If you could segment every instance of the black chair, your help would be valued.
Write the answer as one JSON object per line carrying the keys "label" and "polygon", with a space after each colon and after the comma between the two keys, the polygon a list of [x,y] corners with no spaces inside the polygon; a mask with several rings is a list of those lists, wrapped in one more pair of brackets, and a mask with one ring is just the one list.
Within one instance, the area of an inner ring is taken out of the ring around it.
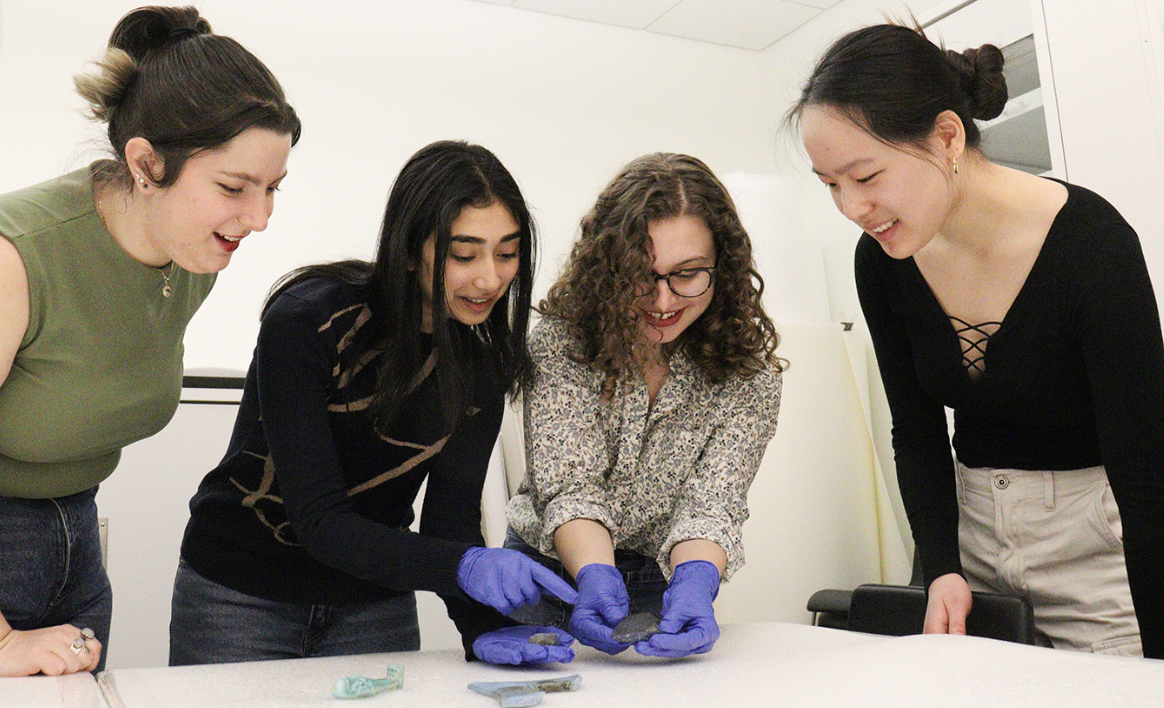
{"label": "black chair", "polygon": [[[925,590],[920,585],[920,573],[915,565],[914,585],[904,586],[865,584],[853,590],[819,590],[808,600],[807,609],[812,612],[814,625],[883,635],[900,636],[922,633],[927,601]],[[1045,634],[1035,628],[1033,607],[1027,598],[1016,595],[987,592],[973,592],[972,609],[967,618],[967,634],[1030,645],[1050,647],[1051,643]]]}

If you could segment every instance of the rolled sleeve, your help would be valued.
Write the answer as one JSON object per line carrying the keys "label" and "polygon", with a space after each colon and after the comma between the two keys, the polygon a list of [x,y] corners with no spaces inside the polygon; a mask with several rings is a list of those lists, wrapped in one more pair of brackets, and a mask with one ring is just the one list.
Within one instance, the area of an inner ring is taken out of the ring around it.
{"label": "rolled sleeve", "polygon": [[581,518],[592,519],[611,529],[615,524],[604,483],[604,472],[611,465],[599,417],[605,408],[599,398],[600,386],[596,386],[596,373],[569,357],[570,341],[564,327],[558,323],[545,322],[537,328],[531,341],[531,350],[536,368],[535,380],[524,398],[524,428],[527,466],[524,480],[508,511],[509,519],[518,535],[546,555],[554,555],[553,536],[558,527],[571,520]]}
{"label": "rolled sleeve", "polygon": [[683,484],[677,504],[673,523],[659,551],[657,561],[667,577],[671,574],[670,554],[675,545],[686,540],[701,539],[714,542],[724,550],[728,562],[722,577],[727,580],[745,563],[741,528],[748,517],[747,494],[768,445],[775,433],[782,389],[781,373],[769,368],[751,379],[735,381],[725,392],[720,419],[696,465]]}

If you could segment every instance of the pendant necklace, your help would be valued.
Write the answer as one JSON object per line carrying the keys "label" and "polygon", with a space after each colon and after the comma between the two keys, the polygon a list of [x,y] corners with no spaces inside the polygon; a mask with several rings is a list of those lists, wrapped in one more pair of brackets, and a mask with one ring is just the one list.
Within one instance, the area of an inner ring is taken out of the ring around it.
{"label": "pendant necklace", "polygon": [[[172,296],[173,290],[170,281],[174,271],[175,263],[171,260],[167,270],[160,267],[156,269],[161,273],[164,281],[162,291],[163,297],[168,298]],[[97,199],[97,210],[98,214],[106,228],[107,232],[110,230],[105,218],[102,199]]]}
{"label": "pendant necklace", "polygon": [[161,272],[164,282],[162,293],[165,298],[169,298],[173,293],[173,289],[170,282],[170,279],[173,274],[175,264],[172,260],[169,265],[168,272],[160,268],[158,270]]}

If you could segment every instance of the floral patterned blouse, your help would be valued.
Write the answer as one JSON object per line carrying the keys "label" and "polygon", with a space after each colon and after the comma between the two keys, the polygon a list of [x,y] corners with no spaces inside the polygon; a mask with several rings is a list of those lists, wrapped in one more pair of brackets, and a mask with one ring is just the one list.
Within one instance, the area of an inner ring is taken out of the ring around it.
{"label": "floral patterned blouse", "polygon": [[525,396],[524,419],[527,469],[524,480],[506,511],[511,528],[530,545],[556,559],[552,535],[561,524],[582,517],[602,523],[610,532],[616,549],[631,550],[655,559],[669,579],[671,548],[684,540],[705,539],[717,543],[727,554],[726,580],[745,563],[740,530],[748,515],[746,496],[769,441],[775,433],[782,383],[780,372],[770,368],[749,379],[735,378],[719,384],[711,383],[682,351],[670,360],[671,372],[651,406],[646,381],[637,375],[629,390],[620,386],[609,403],[600,400],[604,373],[569,358],[578,349],[562,322],[546,318],[533,331],[530,344],[536,368],[536,380]]}

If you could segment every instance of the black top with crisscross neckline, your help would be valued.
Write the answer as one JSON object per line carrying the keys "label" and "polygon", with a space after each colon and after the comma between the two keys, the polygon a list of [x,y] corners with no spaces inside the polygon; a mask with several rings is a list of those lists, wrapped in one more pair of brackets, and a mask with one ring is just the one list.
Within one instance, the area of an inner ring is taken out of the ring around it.
{"label": "black top with crisscross neckline", "polygon": [[977,324],[972,324],[955,316],[947,316],[954,327],[955,332],[961,345],[962,355],[962,362],[968,374],[972,380],[976,380],[985,372],[985,351],[990,338],[1002,325],[1002,321],[990,321]]}
{"label": "black top with crisscross neckline", "polygon": [[873,341],[892,416],[897,477],[927,583],[945,573],[960,573],[957,496],[944,406],[954,410],[953,448],[959,461],[971,467],[1066,471],[1104,465],[1120,511],[1128,573],[1145,655],[1164,659],[1164,348],[1157,305],[1138,237],[1111,204],[1086,189],[1067,184],[1068,198],[1050,228],[1036,262],[1002,322],[988,337],[989,355],[983,350],[976,380],[967,374],[964,344],[912,259],[893,260],[865,234],[857,246],[855,272],[863,312]]}

